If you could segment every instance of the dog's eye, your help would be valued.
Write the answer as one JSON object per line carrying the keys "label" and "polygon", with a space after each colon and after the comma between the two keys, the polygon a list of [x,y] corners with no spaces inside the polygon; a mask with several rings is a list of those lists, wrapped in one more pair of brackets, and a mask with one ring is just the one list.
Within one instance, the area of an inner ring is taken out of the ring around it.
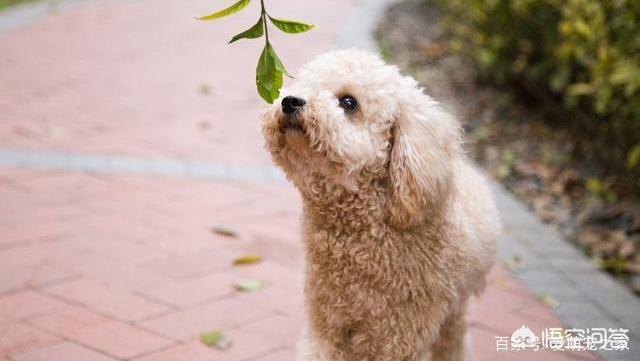
{"label": "dog's eye", "polygon": [[339,106],[343,108],[345,111],[350,112],[354,111],[357,108],[358,104],[355,98],[351,97],[353,96],[345,95],[347,96],[342,96],[339,100]]}

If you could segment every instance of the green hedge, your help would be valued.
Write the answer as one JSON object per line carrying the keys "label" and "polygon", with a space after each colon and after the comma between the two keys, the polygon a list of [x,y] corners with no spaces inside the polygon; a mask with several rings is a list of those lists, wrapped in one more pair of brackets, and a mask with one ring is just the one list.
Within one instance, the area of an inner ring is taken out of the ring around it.
{"label": "green hedge", "polygon": [[444,15],[443,22],[452,35],[450,47],[464,52],[473,58],[486,76],[497,84],[517,83],[535,96],[559,100],[572,119],[564,119],[608,146],[605,152],[613,156],[608,158],[629,175],[638,174],[640,163],[640,2],[636,0],[436,0]]}
{"label": "green hedge", "polygon": [[0,0],[0,10],[2,10],[12,5],[23,3],[29,1],[34,1],[32,0]]}

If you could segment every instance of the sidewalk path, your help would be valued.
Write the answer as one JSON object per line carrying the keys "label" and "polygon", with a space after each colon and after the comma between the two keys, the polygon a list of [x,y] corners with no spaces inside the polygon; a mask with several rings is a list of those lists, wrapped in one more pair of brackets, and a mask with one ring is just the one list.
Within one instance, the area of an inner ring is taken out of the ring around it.
{"label": "sidewalk path", "polygon": [[[254,90],[253,73],[262,43],[244,40],[228,47],[224,41],[255,22],[257,3],[235,17],[208,24],[193,21],[194,16],[207,13],[222,4],[204,0],[102,1],[78,4],[0,35],[0,317],[0,361],[115,360],[165,361],[293,361],[295,342],[302,323],[302,249],[299,237],[299,197],[293,188],[273,173],[259,133],[258,116],[263,107]],[[494,267],[487,292],[478,303],[471,321],[475,360],[595,360],[593,354],[558,352],[496,353],[495,336],[507,336],[524,324],[539,333],[543,328],[561,326],[556,316],[501,266]],[[333,46],[342,20],[353,10],[350,1],[303,1],[269,0],[273,15],[310,21],[318,25],[310,34],[291,36],[274,35],[274,45],[293,74],[302,63]],[[227,352],[206,348],[198,340],[199,333],[221,329],[233,340]],[[235,291],[231,285],[240,279],[263,279],[265,288],[248,294]],[[261,254],[265,260],[258,265],[232,266],[231,259],[249,253]],[[235,229],[239,237],[226,237],[210,232],[215,225]]]}

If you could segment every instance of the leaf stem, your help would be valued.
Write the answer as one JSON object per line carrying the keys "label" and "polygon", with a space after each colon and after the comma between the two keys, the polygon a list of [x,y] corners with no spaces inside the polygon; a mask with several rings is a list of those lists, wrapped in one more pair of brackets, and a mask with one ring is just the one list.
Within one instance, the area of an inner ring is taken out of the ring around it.
{"label": "leaf stem", "polygon": [[267,14],[264,3],[264,0],[260,0],[261,4],[261,15],[264,27],[266,43],[268,46],[269,42],[269,37],[267,21]]}

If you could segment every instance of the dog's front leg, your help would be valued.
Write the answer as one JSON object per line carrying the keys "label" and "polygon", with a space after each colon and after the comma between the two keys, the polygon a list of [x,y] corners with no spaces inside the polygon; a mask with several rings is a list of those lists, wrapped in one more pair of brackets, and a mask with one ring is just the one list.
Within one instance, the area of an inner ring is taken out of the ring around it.
{"label": "dog's front leg", "polygon": [[465,306],[453,312],[447,317],[441,327],[439,335],[431,349],[431,361],[461,361],[468,360],[468,344],[466,341],[466,333]]}
{"label": "dog's front leg", "polygon": [[[435,352],[442,355],[437,358],[432,358],[433,361],[463,361],[464,351],[459,351],[455,346],[459,342],[455,339],[459,336],[456,332],[460,329],[464,330],[464,320],[453,317],[447,317],[450,313],[448,303],[441,299],[433,303],[426,303],[421,307],[414,305],[407,307],[400,306],[385,308],[387,314],[368,317],[360,323],[347,327],[348,332],[341,332],[342,337],[335,342],[329,343],[326,355],[330,355],[328,361],[426,361],[429,353]],[[334,330],[346,329],[336,324]],[[450,344],[441,340],[451,340]]]}

